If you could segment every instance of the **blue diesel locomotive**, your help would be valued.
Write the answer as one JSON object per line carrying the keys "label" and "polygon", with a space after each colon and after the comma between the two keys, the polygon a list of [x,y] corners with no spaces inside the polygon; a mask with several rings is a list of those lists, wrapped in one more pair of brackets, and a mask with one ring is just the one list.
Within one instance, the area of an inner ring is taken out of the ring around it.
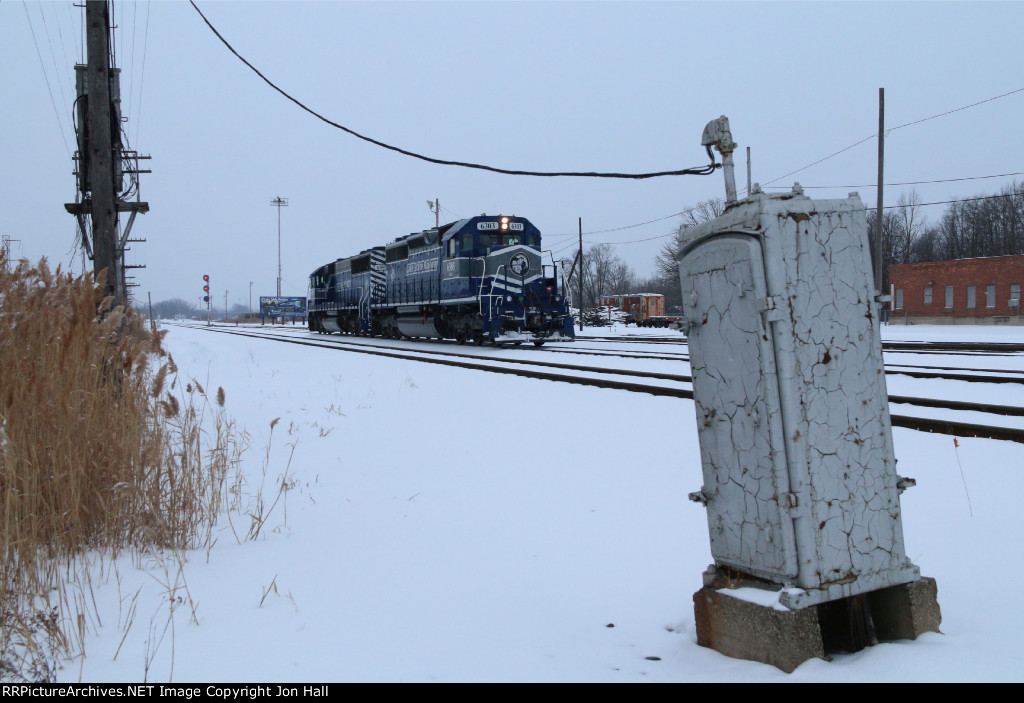
{"label": "blue diesel locomotive", "polygon": [[308,323],[310,331],[390,337],[454,339],[461,344],[490,342],[498,346],[532,341],[537,347],[548,341],[573,341],[574,326],[560,270],[549,253],[550,264],[542,263],[540,230],[523,217],[481,215],[396,239],[392,242],[322,266],[310,275],[308,298]]}

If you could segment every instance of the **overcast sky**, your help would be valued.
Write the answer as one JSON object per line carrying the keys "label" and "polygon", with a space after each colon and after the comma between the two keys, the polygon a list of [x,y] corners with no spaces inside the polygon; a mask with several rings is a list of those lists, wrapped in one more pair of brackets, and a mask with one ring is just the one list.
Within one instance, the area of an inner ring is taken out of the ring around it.
{"label": "overcast sky", "polygon": [[[843,197],[853,189],[873,208],[877,160],[878,89],[884,88],[889,129],[987,100],[982,104],[891,131],[886,140],[886,183],[973,178],[1024,171],[1023,93],[1024,83],[1024,4],[1017,2],[752,3],[740,2],[201,2],[196,3],[234,48],[283,89],[333,121],[378,140],[433,157],[512,169],[635,172],[674,170],[707,163],[699,138],[707,121],[725,114],[737,144],[737,181],[746,185],[746,147],[751,147],[754,183],[841,187],[807,191],[816,197]],[[642,276],[653,274],[653,258],[679,221],[672,214],[724,192],[721,175],[640,180],[517,177],[426,163],[373,146],[319,121],[273,90],[226,49],[187,1],[115,2],[117,64],[122,70],[123,113],[131,147],[153,157],[140,185],[151,212],[136,219],[130,253],[137,300],[181,298],[198,304],[204,274],[210,274],[216,303],[245,304],[276,292],[278,242],[277,195],[290,200],[281,213],[283,295],[305,295],[307,276],[316,266],[435,224],[426,201],[441,200],[442,222],[482,213],[524,215],[538,226],[557,255],[574,255],[578,217],[588,244],[607,242]],[[8,236],[13,255],[48,259],[80,272],[74,221],[62,205],[74,200],[73,63],[83,61],[82,12],[69,0],[47,2],[0,0],[0,65],[6,66],[0,147],[0,235]],[[995,192],[1019,176],[916,185],[924,203]],[[866,142],[793,175],[786,175],[867,138]],[[911,186],[890,186],[884,199],[890,205]],[[938,204],[924,210],[932,221],[943,213]]]}

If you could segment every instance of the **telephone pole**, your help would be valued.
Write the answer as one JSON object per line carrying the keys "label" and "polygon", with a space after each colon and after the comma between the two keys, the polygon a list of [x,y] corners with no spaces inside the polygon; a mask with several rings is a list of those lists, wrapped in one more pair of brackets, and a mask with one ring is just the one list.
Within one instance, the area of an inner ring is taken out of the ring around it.
{"label": "telephone pole", "polygon": [[583,257],[582,234],[582,219],[581,216],[578,220],[579,240],[579,257],[580,261],[579,284],[579,289],[580,301],[579,305],[580,323],[580,330],[582,331],[584,327],[583,302],[584,287],[583,280],[583,266],[584,262]]}
{"label": "telephone pole", "polygon": [[[109,1],[85,2],[87,65],[75,65],[77,90],[78,136],[75,173],[78,177],[78,196],[75,203],[65,203],[65,209],[77,218],[84,249],[93,260],[95,275],[107,271],[105,292],[119,303],[127,303],[127,283],[125,275],[124,248],[136,214],[148,212],[148,203],[139,201],[137,186],[135,203],[120,200],[125,172],[135,175],[146,171],[138,169],[137,160],[148,158],[124,151],[121,139],[121,124],[119,82],[119,69],[110,66],[110,22]],[[118,212],[131,212],[125,232],[120,235],[118,225]],[[85,216],[90,217],[92,237],[91,246],[87,234]],[[124,169],[123,159],[134,159],[134,168]]]}
{"label": "telephone pole", "polygon": [[884,271],[882,239],[883,227],[883,194],[884,158],[884,88],[879,88],[878,129],[878,146],[876,198],[876,206],[875,259],[875,270],[874,268],[876,295],[884,295],[882,288]]}
{"label": "telephone pole", "polygon": [[[87,169],[91,177],[91,213],[95,273],[107,269],[106,293],[120,300],[124,297],[123,282],[116,255],[117,225],[113,167],[115,145],[112,138],[115,127],[111,123],[110,67],[109,62],[109,3],[105,2],[86,2],[86,32],[88,63],[86,78],[87,96],[87,114],[90,125],[87,150],[82,156],[88,160]],[[115,126],[119,134],[120,124]]]}
{"label": "telephone pole", "polygon": [[281,297],[281,215],[281,208],[288,206],[288,199],[279,196],[272,200],[270,204],[278,208],[278,266],[277,289],[277,297]]}
{"label": "telephone pole", "polygon": [[439,199],[434,199],[436,200],[432,202],[428,200],[427,203],[430,210],[435,213],[435,227],[439,227],[439,222],[440,208]]}

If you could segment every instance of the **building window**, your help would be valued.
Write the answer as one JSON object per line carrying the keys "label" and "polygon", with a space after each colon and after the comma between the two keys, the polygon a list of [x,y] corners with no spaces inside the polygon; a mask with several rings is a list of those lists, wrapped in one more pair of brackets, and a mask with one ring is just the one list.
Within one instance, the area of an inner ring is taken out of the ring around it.
{"label": "building window", "polygon": [[995,308],[995,285],[986,285],[986,308]]}
{"label": "building window", "polygon": [[945,309],[952,309],[954,300],[953,287],[951,286],[945,286]]}
{"label": "building window", "polygon": [[924,289],[924,301],[923,301],[925,305],[930,305],[932,302],[932,287],[927,285]]}
{"label": "building window", "polygon": [[976,286],[967,286],[967,309],[972,310],[976,308]]}
{"label": "building window", "polygon": [[895,289],[895,305],[894,309],[899,310],[903,309],[903,289]]}
{"label": "building window", "polygon": [[1020,284],[1010,284],[1010,295],[1009,306],[1019,311],[1020,303]]}

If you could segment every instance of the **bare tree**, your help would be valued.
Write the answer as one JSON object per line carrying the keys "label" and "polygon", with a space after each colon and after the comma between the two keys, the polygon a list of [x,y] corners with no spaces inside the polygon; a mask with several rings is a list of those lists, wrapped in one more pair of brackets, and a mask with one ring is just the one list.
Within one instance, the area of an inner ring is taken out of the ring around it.
{"label": "bare tree", "polygon": [[184,315],[190,317],[198,314],[197,308],[188,302],[179,298],[157,302],[152,305],[153,315],[159,318],[169,319],[177,315]]}
{"label": "bare tree", "polygon": [[926,223],[925,218],[921,212],[921,199],[916,190],[911,190],[909,194],[902,192],[897,203],[895,227],[891,234],[893,240],[891,244],[891,258],[888,263],[910,263],[912,259],[912,253],[914,242],[922,235]]}
{"label": "bare tree", "polygon": [[608,244],[598,244],[591,247],[586,253],[584,257],[583,275],[585,303],[589,306],[594,306],[598,297],[611,293],[611,283],[613,282],[616,265],[619,261],[612,246]]}
{"label": "bare tree", "polygon": [[682,213],[675,235],[669,239],[655,259],[655,267],[656,275],[660,283],[659,287],[665,296],[666,307],[670,308],[681,305],[681,291],[678,266],[682,246],[681,241],[682,234],[685,230],[716,218],[724,212],[725,202],[717,199],[709,199],[689,208]]}

